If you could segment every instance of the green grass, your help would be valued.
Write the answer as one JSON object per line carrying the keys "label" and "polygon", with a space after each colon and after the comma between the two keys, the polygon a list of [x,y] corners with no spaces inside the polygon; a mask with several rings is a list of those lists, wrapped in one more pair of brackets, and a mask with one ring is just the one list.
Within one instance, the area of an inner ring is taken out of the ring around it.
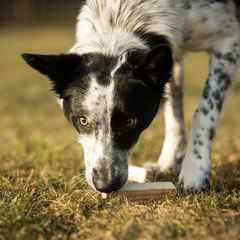
{"label": "green grass", "polygon": [[[232,93],[227,105],[213,149],[212,191],[207,195],[185,196],[181,195],[164,197],[162,201],[145,204],[137,204],[120,202],[117,198],[109,201],[104,201],[100,199],[99,195],[91,190],[86,183],[84,177],[84,167],[81,147],[76,142],[76,134],[66,121],[53,96],[49,91],[50,86],[47,80],[26,66],[19,56],[23,52],[58,53],[70,48],[74,40],[74,34],[73,29],[67,29],[56,27],[41,27],[6,30],[0,32],[0,70],[1,75],[0,84],[0,231],[0,240],[29,239],[69,239],[73,240],[80,239],[119,239],[123,240],[144,239],[240,239],[240,134],[239,127],[240,119],[239,110],[240,98],[239,94],[240,86],[239,81],[235,82]],[[187,57],[186,78],[186,117],[188,129],[193,111],[197,104],[203,84],[206,78],[208,61],[206,55],[199,55]],[[156,161],[159,154],[163,138],[163,126],[161,116],[154,121],[152,125],[142,136],[132,156],[134,163],[140,165],[147,161]]]}

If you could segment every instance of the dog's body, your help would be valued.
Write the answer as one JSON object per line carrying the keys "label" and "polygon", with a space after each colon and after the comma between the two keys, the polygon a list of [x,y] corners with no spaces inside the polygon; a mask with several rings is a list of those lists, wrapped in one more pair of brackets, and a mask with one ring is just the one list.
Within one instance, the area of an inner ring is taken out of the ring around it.
{"label": "dog's body", "polygon": [[[25,58],[31,66],[50,77],[54,84],[54,88],[63,100],[63,106],[65,114],[79,132],[81,142],[83,146],[86,165],[86,175],[89,183],[99,191],[108,192],[118,189],[126,182],[128,169],[128,155],[143,130],[147,128],[157,113],[160,106],[164,103],[166,126],[166,136],[158,165],[159,171],[167,171],[171,169],[178,171],[183,160],[180,176],[186,190],[192,189],[199,191],[208,189],[211,163],[210,159],[211,147],[220,113],[221,113],[226,94],[232,83],[236,69],[240,62],[240,1],[228,0],[122,0],[88,0],[81,10],[78,20],[77,35],[77,40],[69,55],[51,56],[25,55]],[[207,51],[211,56],[210,73],[202,97],[193,118],[192,131],[185,151],[186,144],[182,101],[183,94],[182,85],[182,72],[181,59],[186,51]],[[167,91],[167,101],[163,101],[164,92]]]}

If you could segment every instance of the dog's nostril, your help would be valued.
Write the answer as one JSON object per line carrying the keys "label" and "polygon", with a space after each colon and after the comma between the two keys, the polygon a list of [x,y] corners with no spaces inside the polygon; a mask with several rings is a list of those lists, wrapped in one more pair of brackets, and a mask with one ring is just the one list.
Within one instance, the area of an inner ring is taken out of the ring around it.
{"label": "dog's nostril", "polygon": [[120,176],[108,178],[104,172],[97,169],[93,169],[93,173],[92,177],[93,183],[95,187],[98,191],[106,193],[110,193],[119,189],[120,189],[124,182],[121,178]]}
{"label": "dog's nostril", "polygon": [[107,170],[105,170],[98,168],[100,169],[96,168],[93,168],[92,175],[92,177],[94,185],[99,185],[104,183],[109,182],[109,178],[108,175]]}

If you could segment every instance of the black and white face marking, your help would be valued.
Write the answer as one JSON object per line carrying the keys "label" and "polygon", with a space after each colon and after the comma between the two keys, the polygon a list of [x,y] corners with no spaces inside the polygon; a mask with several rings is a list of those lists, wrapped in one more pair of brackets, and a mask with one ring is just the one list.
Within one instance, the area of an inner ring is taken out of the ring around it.
{"label": "black and white face marking", "polygon": [[[136,50],[128,52],[120,57],[109,57],[99,54],[87,54],[82,56],[72,55],[51,56],[31,55],[24,55],[24,57],[31,66],[44,74],[47,74],[53,82],[55,90],[63,101],[63,108],[65,115],[79,133],[79,140],[83,147],[86,167],[86,177],[88,182],[91,186],[99,191],[108,193],[116,190],[122,187],[126,183],[128,176],[128,156],[131,149],[135,144],[142,131],[148,127],[152,121],[158,110],[160,102],[163,98],[165,85],[170,78],[173,63],[170,49],[165,46],[153,51]],[[59,63],[61,63],[61,68],[57,68]],[[42,67],[47,63],[48,67]]]}

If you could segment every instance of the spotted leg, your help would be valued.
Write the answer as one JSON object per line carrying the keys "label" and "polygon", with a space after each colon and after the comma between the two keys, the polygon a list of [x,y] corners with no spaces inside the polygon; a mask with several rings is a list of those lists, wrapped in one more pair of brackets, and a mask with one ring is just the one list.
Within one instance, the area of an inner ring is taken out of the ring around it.
{"label": "spotted leg", "polygon": [[232,83],[240,57],[240,35],[236,38],[232,39],[227,39],[220,43],[216,43],[217,48],[212,51],[209,76],[203,92],[202,98],[196,111],[193,118],[191,135],[189,140],[185,158],[183,162],[179,180],[183,183],[184,189],[188,191],[204,191],[209,189],[209,183],[211,171],[211,161],[210,159],[212,143],[215,135],[217,123],[224,104],[227,93]]}
{"label": "spotted leg", "polygon": [[165,133],[165,137],[161,154],[160,155],[158,163],[154,164],[153,163],[149,163],[145,165],[149,171],[165,172],[172,171],[179,174],[181,164],[184,156],[185,148],[186,144],[184,124],[183,94],[183,82],[184,78],[183,69],[182,63],[176,63],[174,69],[174,75],[171,81],[167,87],[167,99],[164,106]]}

